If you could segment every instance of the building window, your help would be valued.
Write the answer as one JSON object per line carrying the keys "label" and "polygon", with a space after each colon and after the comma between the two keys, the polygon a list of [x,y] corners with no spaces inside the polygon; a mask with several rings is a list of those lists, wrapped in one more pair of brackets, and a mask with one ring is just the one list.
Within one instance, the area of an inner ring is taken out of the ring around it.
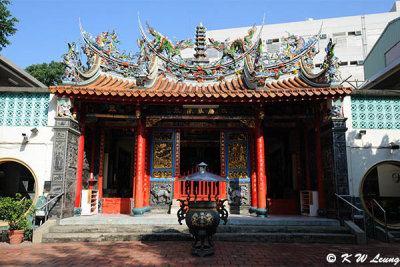
{"label": "building window", "polygon": [[340,32],[336,33],[333,33],[333,37],[337,37],[346,36],[346,32]]}
{"label": "building window", "polygon": [[384,97],[369,98],[351,97],[352,123],[352,127],[355,129],[400,129],[400,100]]}
{"label": "building window", "polygon": [[0,126],[47,126],[48,120],[49,94],[24,94],[4,93],[0,93]]}
{"label": "building window", "polygon": [[361,35],[361,31],[351,31],[353,32],[348,32],[348,36],[360,36]]}

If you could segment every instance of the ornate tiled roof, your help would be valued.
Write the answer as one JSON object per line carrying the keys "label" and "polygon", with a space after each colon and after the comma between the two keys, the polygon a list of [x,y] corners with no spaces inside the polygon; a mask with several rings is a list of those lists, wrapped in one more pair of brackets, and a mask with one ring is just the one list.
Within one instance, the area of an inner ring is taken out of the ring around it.
{"label": "ornate tiled roof", "polygon": [[337,98],[345,95],[351,93],[352,89],[348,87],[312,87],[301,80],[297,77],[279,81],[265,83],[265,87],[254,89],[249,89],[244,82],[241,77],[236,78],[229,81],[225,80],[218,83],[212,83],[204,84],[178,82],[172,79],[159,77],[151,88],[144,88],[136,85],[134,81],[125,80],[107,75],[103,74],[94,82],[84,86],[64,85],[50,87],[50,92],[59,95],[81,98],[94,97],[121,97],[146,101],[169,101],[173,100],[179,102],[202,102],[221,101],[223,102],[227,100],[235,102],[239,101],[258,102],[290,100],[308,100],[326,98]]}
{"label": "ornate tiled roof", "polygon": [[[67,66],[63,85],[50,87],[50,92],[60,95],[81,98],[95,97],[100,98],[121,97],[135,101],[169,101],[198,102],[227,101],[256,102],[329,98],[336,98],[350,93],[352,89],[335,86],[339,80],[338,61],[333,52],[334,45],[331,40],[326,49],[326,55],[320,71],[314,69],[313,58],[319,52],[316,45],[319,39],[319,34],[308,39],[293,35],[283,38],[279,52],[272,52],[265,48],[261,39],[262,26],[249,29],[248,35],[234,40],[221,42],[213,39],[206,41],[205,28],[201,25],[197,28],[196,43],[192,43],[191,39],[181,41],[174,44],[166,37],[148,26],[148,32],[154,39],[147,36],[139,21],[142,37],[138,42],[140,53],[133,54],[119,51],[117,47],[118,42],[116,33],[103,32],[96,39],[81,28],[82,37],[85,45],[81,48],[87,59],[86,68],[82,63],[79,50],[75,48],[75,43],[69,43],[69,52],[63,56],[63,62]],[[197,51],[194,58],[180,52],[187,49]],[[208,57],[205,51],[218,52],[218,56]]]}

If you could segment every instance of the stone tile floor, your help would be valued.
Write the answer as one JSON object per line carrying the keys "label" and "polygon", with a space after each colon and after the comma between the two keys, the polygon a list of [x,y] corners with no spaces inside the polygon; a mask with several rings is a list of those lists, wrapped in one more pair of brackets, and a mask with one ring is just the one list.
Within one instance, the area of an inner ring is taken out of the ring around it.
{"label": "stone tile floor", "polygon": [[[134,241],[130,242],[75,243],[67,243],[33,244],[29,242],[25,242],[19,245],[10,245],[6,243],[0,243],[0,266],[128,266],[346,266],[350,263],[343,263],[342,255],[346,253],[353,255],[347,258],[352,264],[356,264],[355,254],[359,253],[369,255],[363,264],[358,262],[357,266],[400,266],[400,244],[391,244],[374,241],[370,241],[369,245],[344,245],[322,244],[276,243],[241,242],[216,242],[216,251],[215,255],[203,258],[195,257],[190,254],[191,242],[178,242],[160,241],[148,242]],[[336,263],[327,263],[327,256],[330,252],[336,256]],[[395,262],[385,264],[378,261],[390,260]]]}

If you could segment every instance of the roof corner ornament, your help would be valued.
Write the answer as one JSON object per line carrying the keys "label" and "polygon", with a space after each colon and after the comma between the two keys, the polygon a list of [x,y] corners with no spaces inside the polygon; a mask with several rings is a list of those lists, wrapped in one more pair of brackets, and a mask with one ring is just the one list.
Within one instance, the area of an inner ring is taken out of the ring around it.
{"label": "roof corner ornament", "polygon": [[331,37],[328,44],[326,48],[325,49],[326,54],[322,65],[321,68],[326,70],[326,77],[327,81],[331,84],[338,84],[342,80],[340,71],[339,70],[339,60],[335,55],[334,53],[335,43],[334,44]]}

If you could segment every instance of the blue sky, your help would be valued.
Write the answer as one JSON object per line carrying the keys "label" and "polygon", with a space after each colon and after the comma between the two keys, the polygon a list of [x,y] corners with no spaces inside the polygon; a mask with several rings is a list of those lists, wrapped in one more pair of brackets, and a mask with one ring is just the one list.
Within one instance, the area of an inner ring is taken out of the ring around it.
{"label": "blue sky", "polygon": [[299,21],[309,18],[319,19],[346,16],[389,12],[395,0],[266,0],[262,1],[252,0],[219,0],[188,0],[184,1],[150,0],[145,1],[127,0],[12,0],[12,5],[8,6],[12,14],[20,21],[16,26],[18,30],[16,34],[10,38],[11,44],[0,52],[23,69],[32,64],[37,64],[53,60],[59,61],[62,55],[67,52],[67,42],[81,40],[78,21],[80,17],[85,30],[91,33],[94,37],[103,31],[116,29],[119,36],[121,50],[137,51],[136,39],[140,37],[137,19],[137,14],[139,11],[143,25],[147,20],[151,26],[171,39],[185,39],[193,36],[196,27],[201,20],[208,30],[251,26],[255,23],[261,24],[264,12],[266,16],[265,24],[272,24]]}

